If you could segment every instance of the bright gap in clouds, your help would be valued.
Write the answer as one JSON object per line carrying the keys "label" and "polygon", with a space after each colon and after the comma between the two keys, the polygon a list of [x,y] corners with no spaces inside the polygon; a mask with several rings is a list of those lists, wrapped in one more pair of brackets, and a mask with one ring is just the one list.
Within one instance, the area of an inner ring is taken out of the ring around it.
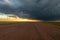
{"label": "bright gap in clouds", "polygon": [[9,17],[4,14],[5,13],[0,13],[0,18],[6,18]]}
{"label": "bright gap in clouds", "polygon": [[26,18],[21,18],[13,14],[10,14],[0,13],[0,22],[3,21],[11,21],[22,22],[40,22],[40,20],[34,20]]}

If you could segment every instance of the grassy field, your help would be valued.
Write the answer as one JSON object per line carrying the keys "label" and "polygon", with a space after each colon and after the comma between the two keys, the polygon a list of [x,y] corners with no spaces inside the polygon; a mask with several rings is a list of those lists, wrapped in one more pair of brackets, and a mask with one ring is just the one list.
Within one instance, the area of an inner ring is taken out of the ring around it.
{"label": "grassy field", "polygon": [[60,22],[44,22],[42,23],[48,24],[59,25],[60,27]]}
{"label": "grassy field", "polygon": [[0,26],[1,25],[5,24],[3,25],[7,24],[11,24],[20,23],[18,22],[12,22],[14,21],[7,22],[9,21],[6,22],[2,21],[4,22],[0,22]]}
{"label": "grassy field", "polygon": [[[60,22],[40,22],[43,23],[48,24],[59,25],[60,27]],[[20,22],[15,22],[9,21],[11,22],[0,22],[0,25],[5,24],[13,24],[18,23]]]}

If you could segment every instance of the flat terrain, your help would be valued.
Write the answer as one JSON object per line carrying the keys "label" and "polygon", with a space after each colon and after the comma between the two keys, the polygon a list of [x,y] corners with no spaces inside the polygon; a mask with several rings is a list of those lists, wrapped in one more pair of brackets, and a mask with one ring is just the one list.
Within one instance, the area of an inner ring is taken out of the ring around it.
{"label": "flat terrain", "polygon": [[0,40],[60,40],[60,26],[53,25],[51,24],[37,23],[28,23],[24,22],[26,23],[22,22],[24,23],[11,24],[4,25],[0,25]]}
{"label": "flat terrain", "polygon": [[60,22],[41,22],[47,24],[51,24],[60,26]]}

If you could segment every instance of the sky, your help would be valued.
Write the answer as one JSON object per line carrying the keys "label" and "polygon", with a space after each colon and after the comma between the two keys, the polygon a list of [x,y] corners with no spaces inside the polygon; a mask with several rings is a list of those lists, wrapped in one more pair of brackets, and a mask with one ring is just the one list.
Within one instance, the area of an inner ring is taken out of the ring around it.
{"label": "sky", "polygon": [[0,0],[0,13],[13,14],[15,14],[20,17],[30,18],[34,19],[45,20],[60,20],[60,0]]}

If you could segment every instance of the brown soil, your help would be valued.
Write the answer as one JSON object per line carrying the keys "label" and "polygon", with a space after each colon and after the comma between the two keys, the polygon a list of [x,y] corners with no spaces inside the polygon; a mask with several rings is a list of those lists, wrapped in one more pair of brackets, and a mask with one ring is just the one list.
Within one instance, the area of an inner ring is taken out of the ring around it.
{"label": "brown soil", "polygon": [[0,40],[60,40],[60,26],[53,25],[49,24],[35,23],[18,23],[16,24],[4,25],[0,25]]}

